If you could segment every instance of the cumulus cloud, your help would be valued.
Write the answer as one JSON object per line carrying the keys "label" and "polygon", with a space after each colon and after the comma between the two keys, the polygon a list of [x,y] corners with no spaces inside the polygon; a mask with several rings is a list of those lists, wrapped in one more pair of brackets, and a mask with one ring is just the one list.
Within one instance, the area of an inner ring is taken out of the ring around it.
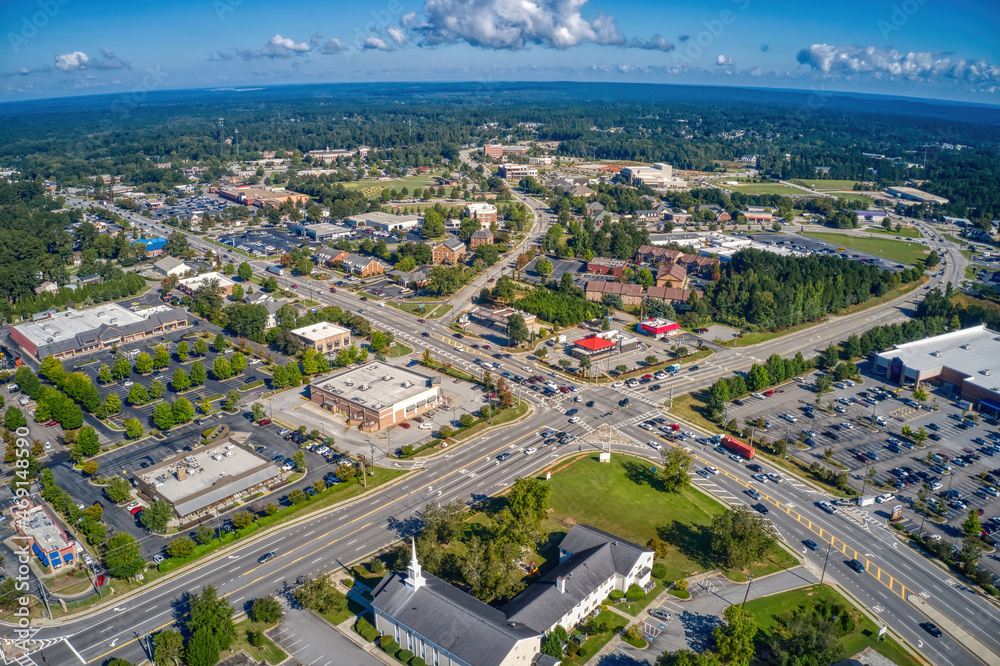
{"label": "cumulus cloud", "polygon": [[388,52],[393,50],[391,46],[384,40],[375,36],[369,36],[364,40],[363,45],[364,48],[370,50],[376,50]]}
{"label": "cumulus cloud", "polygon": [[322,48],[322,53],[327,54],[337,54],[345,51],[345,47],[338,38],[333,37],[328,40]]}
{"label": "cumulus cloud", "polygon": [[83,51],[75,51],[55,55],[55,67],[63,71],[71,71],[84,69],[91,60]]}
{"label": "cumulus cloud", "polygon": [[318,33],[313,36],[310,42],[297,42],[293,39],[284,37],[278,33],[272,36],[264,47],[254,50],[241,50],[237,53],[245,60],[257,58],[287,59],[295,55],[300,55],[310,52],[322,36]]}
{"label": "cumulus cloud", "polygon": [[623,45],[628,42],[618,29],[614,17],[602,14],[591,20],[582,17],[581,9],[589,0],[542,0],[511,2],[507,0],[426,0],[422,10],[428,20],[422,30],[426,42],[430,44],[465,42],[477,47],[492,49],[520,50],[532,45],[563,49],[590,42],[600,44]]}
{"label": "cumulus cloud", "polygon": [[385,30],[394,43],[398,46],[403,46],[409,41],[409,37],[403,31],[400,27],[394,26],[390,26]]}
{"label": "cumulus cloud", "polygon": [[655,50],[664,52],[668,52],[674,50],[675,46],[665,38],[659,34],[654,34],[650,40],[644,42],[634,41],[629,43],[628,46],[645,50]]}
{"label": "cumulus cloud", "polygon": [[130,68],[130,63],[123,60],[117,56],[114,52],[109,49],[101,49],[100,52],[102,56],[101,59],[92,61],[92,66],[101,69],[115,69]]}
{"label": "cumulus cloud", "polygon": [[877,79],[902,80],[918,82],[957,83],[988,92],[994,92],[1000,88],[1000,67],[991,64],[984,60],[973,61],[962,58],[954,59],[947,52],[901,52],[895,49],[869,46],[814,44],[799,51],[796,57],[798,62],[811,68],[830,78],[848,78],[858,76],[869,76]]}
{"label": "cumulus cloud", "polygon": [[734,59],[720,54],[716,57],[715,66],[731,66],[735,64]]}

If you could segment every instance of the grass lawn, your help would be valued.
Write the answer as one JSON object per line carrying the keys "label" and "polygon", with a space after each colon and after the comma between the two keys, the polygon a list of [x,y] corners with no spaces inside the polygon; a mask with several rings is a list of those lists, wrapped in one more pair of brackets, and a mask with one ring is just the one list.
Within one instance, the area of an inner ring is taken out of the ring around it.
{"label": "grass lawn", "polygon": [[751,600],[746,603],[745,607],[754,617],[759,630],[757,637],[757,645],[766,645],[772,633],[778,624],[777,619],[797,608],[811,608],[824,602],[835,603],[852,610],[856,624],[855,630],[843,637],[840,642],[841,652],[837,659],[846,659],[866,648],[870,647],[899,666],[919,666],[922,662],[916,659],[892,638],[880,642],[876,640],[879,628],[844,597],[830,586],[814,585],[766,597]]}
{"label": "grass lawn", "polygon": [[976,279],[977,274],[979,270],[984,269],[985,267],[972,264],[965,267],[965,278],[971,280]]}
{"label": "grass lawn", "polygon": [[988,310],[1000,311],[1000,304],[989,300],[977,298],[960,292],[953,295],[951,299],[953,303],[967,308],[976,305]]}
{"label": "grass lawn", "polygon": [[923,260],[928,256],[923,244],[879,238],[870,238],[847,236],[842,234],[830,233],[805,232],[803,235],[859,251],[882,257],[895,262],[923,267]]}
{"label": "grass lawn", "polygon": [[575,657],[563,659],[562,664],[572,664],[576,666],[581,666],[596,654],[622,629],[629,623],[625,618],[611,611],[603,611],[597,616],[597,620],[606,623],[608,627],[608,632],[589,637],[580,648],[579,654]]}
{"label": "grass lawn", "polygon": [[715,341],[717,344],[728,347],[745,346],[756,344],[768,341],[786,334],[793,333],[815,325],[820,322],[806,322],[801,324],[775,331],[748,332],[736,340]]}
{"label": "grass lawn", "polygon": [[749,194],[766,194],[795,195],[802,194],[802,190],[778,183],[741,183],[740,185],[734,186],[730,186],[733,190]]}
{"label": "grass lawn", "polygon": [[867,227],[863,231],[890,236],[898,236],[906,238],[923,238],[923,234],[917,229],[913,227],[902,227],[898,232],[893,230],[887,230],[881,227]]}
{"label": "grass lawn", "polygon": [[413,348],[401,342],[397,342],[394,346],[390,347],[386,356],[390,358],[395,358],[405,356],[413,352]]}
{"label": "grass lawn", "polygon": [[410,193],[416,187],[422,189],[430,185],[433,181],[430,173],[417,176],[408,176],[398,179],[383,181],[366,179],[350,182],[341,183],[347,190],[353,190],[379,187],[379,193],[383,189],[395,189],[398,191],[405,187],[409,188]]}
{"label": "grass lawn", "polygon": [[263,631],[271,627],[262,623],[257,623],[248,620],[235,624],[236,635],[232,645],[232,651],[243,650],[255,660],[264,660],[272,664],[278,664],[288,658],[287,654],[268,638],[264,636],[264,650],[252,646],[249,641],[248,632],[252,630],[258,630]]}
{"label": "grass lawn", "polygon": [[617,609],[635,617],[647,607],[665,588],[664,581],[657,580],[653,579],[655,584],[647,594],[641,599],[635,602],[624,602],[614,605]]}
{"label": "grass lawn", "polygon": [[435,309],[436,305],[434,304],[430,304],[407,302],[400,302],[389,301],[386,303],[390,306],[415,315],[422,318]]}
{"label": "grass lawn", "polygon": [[697,426],[701,429],[711,433],[721,433],[722,431],[717,424],[707,419],[704,415],[707,405],[707,391],[696,391],[687,394],[675,397],[672,402],[670,413]]}
{"label": "grass lawn", "polygon": [[452,310],[453,306],[452,304],[442,304],[429,313],[426,318],[431,319],[436,319],[442,317]]}
{"label": "grass lawn", "polygon": [[851,180],[844,180],[822,179],[818,180],[802,179],[791,179],[789,182],[822,191],[843,190],[851,190],[857,181]]}
{"label": "grass lawn", "polygon": [[[710,535],[706,529],[714,517],[725,510],[723,505],[692,487],[680,493],[666,494],[650,484],[655,482],[648,462],[622,455],[613,455],[609,464],[598,463],[598,454],[577,459],[573,464],[553,474],[550,483],[552,491],[550,505],[552,510],[542,527],[551,532],[550,542],[555,541],[574,524],[589,524],[639,544],[645,544],[651,537],[658,536],[671,544],[670,553],[660,561],[667,566],[669,581],[717,568],[710,550]],[[776,546],[771,549],[768,561],[752,566],[749,572],[757,576],[795,564],[795,559]],[[740,578],[735,572],[726,572],[731,578]]]}

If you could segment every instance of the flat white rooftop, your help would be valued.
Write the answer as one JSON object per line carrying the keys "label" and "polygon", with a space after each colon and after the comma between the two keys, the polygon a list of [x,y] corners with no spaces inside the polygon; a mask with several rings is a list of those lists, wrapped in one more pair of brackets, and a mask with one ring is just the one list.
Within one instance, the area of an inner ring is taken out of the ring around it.
{"label": "flat white rooftop", "polygon": [[418,396],[436,386],[431,378],[408,369],[379,362],[372,362],[320,380],[314,380],[313,385],[328,393],[375,410],[385,409],[398,403]]}
{"label": "flat white rooftop", "polygon": [[291,333],[308,340],[315,342],[326,339],[333,336],[349,333],[349,330],[328,322],[323,322],[292,330]]}
{"label": "flat white rooftop", "polygon": [[968,376],[965,381],[993,391],[1000,391],[1000,333],[988,330],[985,324],[899,345],[895,349],[879,354],[884,359],[899,358],[906,367],[920,372],[937,371],[945,367]]}
{"label": "flat white rooftop", "polygon": [[37,346],[46,345],[51,338],[53,342],[74,338],[78,334],[94,330],[103,325],[112,325],[119,326],[144,322],[149,315],[139,315],[115,303],[107,303],[84,310],[77,310],[70,308],[63,312],[57,313],[48,318],[15,325],[16,329]]}

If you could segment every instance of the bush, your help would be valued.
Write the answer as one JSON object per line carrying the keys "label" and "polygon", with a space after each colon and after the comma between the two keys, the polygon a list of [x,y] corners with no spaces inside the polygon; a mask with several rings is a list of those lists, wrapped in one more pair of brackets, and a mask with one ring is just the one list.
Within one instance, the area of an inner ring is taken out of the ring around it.
{"label": "bush", "polygon": [[660,580],[665,579],[668,573],[667,568],[664,564],[660,563],[656,563],[652,568],[651,574],[653,578]]}
{"label": "bush", "polygon": [[378,631],[372,623],[366,618],[369,616],[363,616],[358,618],[355,624],[355,631],[367,641],[371,642],[375,642],[379,637]]}
{"label": "bush", "polygon": [[615,602],[619,601],[625,597],[624,593],[619,590],[612,590],[609,596],[610,599]]}
{"label": "bush", "polygon": [[424,659],[420,657],[414,657],[410,662],[410,666],[426,666],[426,663]]}
{"label": "bush", "polygon": [[400,647],[398,643],[390,637],[390,641],[382,648],[387,654],[391,655],[395,655],[399,651]]}
{"label": "bush", "polygon": [[645,595],[644,590],[636,584],[632,584],[628,589],[625,595],[628,601],[633,602],[642,599]]}
{"label": "bush", "polygon": [[399,651],[396,657],[405,664],[410,662],[414,656],[413,652],[407,649],[404,649]]}
{"label": "bush", "polygon": [[[390,643],[396,644],[391,636],[387,635],[382,636],[378,637],[377,642],[378,646],[385,651],[389,652],[387,649]],[[399,649],[397,643],[396,648],[397,649],[392,651],[394,652]]]}
{"label": "bush", "polygon": [[678,580],[674,583],[674,589],[678,591],[686,591],[688,588],[688,583],[687,579],[683,578]]}

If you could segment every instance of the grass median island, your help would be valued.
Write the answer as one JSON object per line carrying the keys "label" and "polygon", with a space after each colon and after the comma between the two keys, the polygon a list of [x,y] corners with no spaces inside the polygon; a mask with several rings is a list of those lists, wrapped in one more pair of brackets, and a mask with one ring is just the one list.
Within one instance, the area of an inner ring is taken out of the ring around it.
{"label": "grass median island", "polygon": [[903,264],[913,265],[922,268],[928,253],[922,244],[914,242],[891,240],[883,238],[849,236],[843,234],[815,232],[803,232],[805,236],[876,256]]}
{"label": "grass median island", "polygon": [[262,644],[261,648],[255,647],[250,643],[250,632],[257,631],[263,632],[271,629],[274,625],[268,625],[264,623],[255,622],[248,620],[234,624],[235,634],[231,648],[233,652],[243,650],[256,661],[263,660],[270,664],[280,664],[288,658],[287,654],[265,635]]}
{"label": "grass median island", "polygon": [[[644,546],[651,538],[657,537],[670,544],[667,556],[658,560],[667,567],[667,580],[675,580],[720,567],[713,556],[709,528],[714,517],[726,511],[724,506],[693,487],[678,493],[666,493],[656,487],[649,461],[622,455],[612,455],[610,463],[600,463],[596,454],[582,457],[552,475],[550,505],[552,510],[542,527],[554,533],[566,533],[573,524],[588,524]],[[772,545],[764,561],[753,564],[747,572],[757,577],[794,565],[796,561],[777,545]],[[725,571],[729,577],[738,580],[744,578],[741,572]]]}
{"label": "grass median island", "polygon": [[847,610],[855,622],[853,628],[841,637],[836,660],[846,659],[868,647],[889,659],[898,666],[919,666],[923,663],[912,655],[893,638],[883,641],[877,641],[879,627],[842,595],[828,585],[814,585],[748,601],[744,608],[752,614],[759,630],[756,640],[759,650],[780,636],[781,623],[780,619],[797,610],[813,612],[825,606],[834,605]]}
{"label": "grass median island", "polygon": [[916,228],[907,226],[908,227],[901,227],[899,231],[896,231],[892,229],[887,229],[880,227],[872,227],[864,228],[863,231],[873,233],[890,236],[897,236],[905,238],[923,238],[923,234]]}

